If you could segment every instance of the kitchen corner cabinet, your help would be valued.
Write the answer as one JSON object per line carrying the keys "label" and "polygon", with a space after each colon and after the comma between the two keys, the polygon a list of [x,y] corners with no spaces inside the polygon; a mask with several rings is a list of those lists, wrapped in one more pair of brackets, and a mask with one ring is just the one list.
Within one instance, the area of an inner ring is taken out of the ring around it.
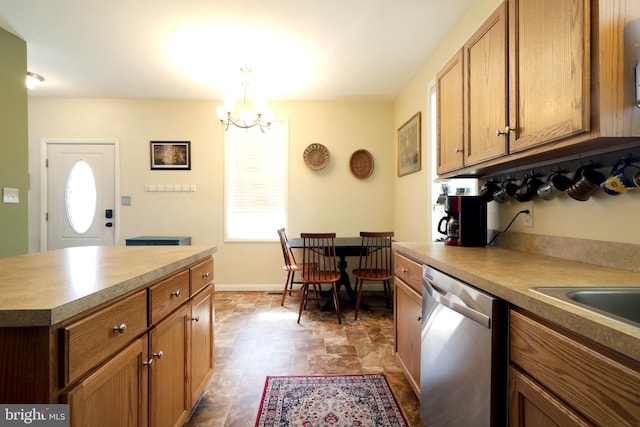
{"label": "kitchen corner cabinet", "polygon": [[625,359],[593,345],[581,338],[523,312],[512,309],[510,316],[509,425],[518,426],[590,426],[594,425],[611,426],[640,426],[640,366],[635,362]]}
{"label": "kitchen corner cabinet", "polygon": [[422,308],[422,266],[414,261],[399,254],[394,254],[394,315],[395,349],[396,357],[415,394],[420,398],[420,371]]}

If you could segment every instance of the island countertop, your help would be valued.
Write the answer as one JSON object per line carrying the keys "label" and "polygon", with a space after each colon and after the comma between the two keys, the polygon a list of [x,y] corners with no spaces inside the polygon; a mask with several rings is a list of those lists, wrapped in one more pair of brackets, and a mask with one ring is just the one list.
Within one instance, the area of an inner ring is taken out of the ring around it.
{"label": "island countertop", "polygon": [[0,327],[41,326],[50,326],[144,286],[211,255],[216,251],[216,247],[200,246],[121,246],[107,247],[90,246],[71,248],[0,258]]}
{"label": "island countertop", "polygon": [[520,251],[482,247],[460,247],[446,246],[442,243],[418,242],[394,242],[394,248],[399,253],[444,272],[562,327],[639,362],[640,358],[640,328],[633,325],[573,304],[567,303],[535,291],[536,287],[640,287],[640,273],[605,267],[543,255]]}

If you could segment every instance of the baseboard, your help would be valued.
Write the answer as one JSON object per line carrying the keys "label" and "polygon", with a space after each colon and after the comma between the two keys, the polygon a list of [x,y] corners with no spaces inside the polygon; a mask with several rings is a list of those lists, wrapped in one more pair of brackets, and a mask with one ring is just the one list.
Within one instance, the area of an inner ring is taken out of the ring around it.
{"label": "baseboard", "polygon": [[232,291],[239,292],[243,291],[252,292],[260,291],[267,292],[275,292],[273,291],[282,292],[283,290],[283,284],[221,284],[215,283],[215,291]]}
{"label": "baseboard", "polygon": [[[221,284],[215,283],[215,291],[254,292],[277,292],[281,293],[283,290],[283,284]],[[383,287],[381,283],[370,283],[365,285],[364,291],[382,291]],[[344,288],[340,290],[344,292]]]}

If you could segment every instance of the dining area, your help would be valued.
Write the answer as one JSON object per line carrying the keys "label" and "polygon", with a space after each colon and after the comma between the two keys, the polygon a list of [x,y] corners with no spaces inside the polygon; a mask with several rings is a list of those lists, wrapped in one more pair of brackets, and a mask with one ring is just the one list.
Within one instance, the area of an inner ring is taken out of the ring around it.
{"label": "dining area", "polygon": [[[310,298],[318,310],[327,311],[335,311],[339,325],[343,322],[343,308],[347,305],[354,307],[354,320],[358,319],[359,312],[369,310],[367,302],[362,300],[365,287],[367,298],[383,298],[388,308],[393,306],[393,298],[391,282],[393,275],[393,265],[392,244],[394,231],[361,231],[358,236],[338,236],[334,233],[301,232],[299,237],[288,238],[285,228],[277,229],[283,256],[283,269],[287,274],[283,288],[281,305],[284,305],[286,298],[297,294],[300,298],[297,322],[300,323],[304,311],[312,308],[308,305]],[[349,266],[347,258],[354,263],[353,267]],[[341,298],[345,293],[347,298]],[[351,276],[354,282],[352,287]]]}

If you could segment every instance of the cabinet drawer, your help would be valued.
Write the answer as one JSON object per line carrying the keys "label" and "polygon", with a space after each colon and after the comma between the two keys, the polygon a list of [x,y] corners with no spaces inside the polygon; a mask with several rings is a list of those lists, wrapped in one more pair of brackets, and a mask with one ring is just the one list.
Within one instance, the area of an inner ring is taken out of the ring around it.
{"label": "cabinet drawer", "polygon": [[184,270],[156,284],[149,288],[150,312],[150,324],[155,324],[161,320],[188,299],[189,295],[189,270]]}
{"label": "cabinet drawer", "polygon": [[596,425],[640,425],[640,394],[637,389],[640,382],[640,372],[581,341],[516,311],[511,311],[510,320],[510,361]]}
{"label": "cabinet drawer", "polygon": [[419,264],[399,254],[394,254],[394,274],[405,282],[417,292],[421,295],[422,293],[422,265]]}
{"label": "cabinet drawer", "polygon": [[210,258],[198,264],[190,269],[191,279],[191,295],[193,295],[203,288],[213,280],[213,260],[214,259]]}
{"label": "cabinet drawer", "polygon": [[77,379],[87,371],[100,363],[107,357],[123,347],[144,332],[147,327],[147,305],[146,290],[143,290],[110,305],[66,327],[60,328],[61,342],[61,386],[65,386]]}

